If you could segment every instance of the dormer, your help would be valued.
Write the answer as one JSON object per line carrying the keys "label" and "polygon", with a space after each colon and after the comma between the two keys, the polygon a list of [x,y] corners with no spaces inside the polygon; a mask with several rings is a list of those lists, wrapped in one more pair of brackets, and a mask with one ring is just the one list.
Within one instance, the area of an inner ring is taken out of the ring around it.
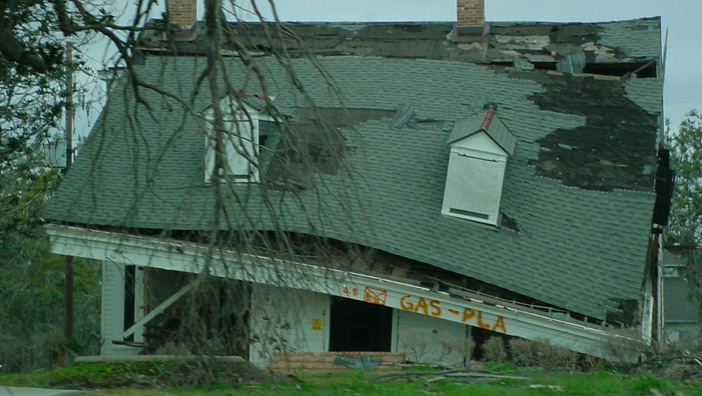
{"label": "dormer", "polygon": [[507,160],[513,154],[516,143],[516,138],[496,115],[497,106],[493,103],[486,105],[484,110],[472,116],[457,122],[447,142],[450,146],[450,155],[442,210],[442,214],[459,218],[492,225],[498,225],[500,203]]}
{"label": "dormer", "polygon": [[[259,160],[261,143],[260,138],[259,125],[260,121],[274,121],[273,117],[262,111],[241,101],[236,101],[230,98],[225,98],[221,103],[224,125],[222,140],[225,159],[224,168],[219,170],[219,176],[223,176],[235,182],[245,182],[254,183],[260,181],[260,167]],[[209,183],[214,175],[216,143],[214,125],[214,110],[210,108],[205,111],[204,117],[206,121],[205,146],[205,182]]]}

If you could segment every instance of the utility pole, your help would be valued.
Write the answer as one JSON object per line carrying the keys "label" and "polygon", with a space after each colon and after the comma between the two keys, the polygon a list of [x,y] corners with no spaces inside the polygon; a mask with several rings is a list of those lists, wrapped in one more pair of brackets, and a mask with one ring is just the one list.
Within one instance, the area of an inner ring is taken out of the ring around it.
{"label": "utility pole", "polygon": [[[72,70],[73,66],[72,57],[72,43],[68,42],[66,48],[66,65],[68,72],[66,82],[66,98],[67,102],[65,114],[66,159],[66,166],[65,171],[67,172],[72,163],[73,152],[72,145],[73,113],[72,109],[73,103],[73,81]],[[74,308],[73,299],[74,279],[73,256],[65,256],[65,281],[64,292],[65,314],[64,320],[65,322],[64,335],[65,339],[69,346],[73,336],[73,318]],[[66,350],[66,363],[72,360],[69,356],[70,351]]]}
{"label": "utility pole", "polygon": [[71,167],[73,153],[72,144],[73,114],[72,108],[73,104],[73,74],[72,67],[73,69],[72,54],[72,43],[68,42],[66,48],[66,62],[68,73],[66,83],[66,98],[68,103],[66,108],[65,117],[66,153],[66,171]]}

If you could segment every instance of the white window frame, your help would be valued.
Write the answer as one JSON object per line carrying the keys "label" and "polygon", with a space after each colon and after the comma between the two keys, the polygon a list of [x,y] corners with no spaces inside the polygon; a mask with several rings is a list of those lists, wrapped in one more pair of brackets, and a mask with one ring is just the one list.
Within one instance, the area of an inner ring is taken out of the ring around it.
{"label": "white window frame", "polygon": [[[218,177],[230,177],[234,182],[249,183],[260,183],[259,157],[259,120],[274,120],[274,118],[266,114],[262,114],[248,106],[245,106],[234,114],[225,114],[223,120],[225,129],[224,140],[224,152],[226,159],[225,168],[220,170]],[[205,183],[211,182],[214,175],[215,155],[214,110],[210,109],[205,114],[206,123],[205,140]],[[227,109],[232,107],[224,105],[222,109]]]}

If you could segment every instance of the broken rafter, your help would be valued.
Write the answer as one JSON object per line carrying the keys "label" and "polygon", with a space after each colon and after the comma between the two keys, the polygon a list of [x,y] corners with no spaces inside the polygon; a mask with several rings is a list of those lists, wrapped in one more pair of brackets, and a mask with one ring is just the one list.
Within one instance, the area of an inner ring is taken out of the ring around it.
{"label": "broken rafter", "polygon": [[632,71],[628,72],[621,77],[621,79],[625,79],[631,76],[631,75],[635,75],[640,72],[656,64],[656,60],[651,60],[638,68]]}

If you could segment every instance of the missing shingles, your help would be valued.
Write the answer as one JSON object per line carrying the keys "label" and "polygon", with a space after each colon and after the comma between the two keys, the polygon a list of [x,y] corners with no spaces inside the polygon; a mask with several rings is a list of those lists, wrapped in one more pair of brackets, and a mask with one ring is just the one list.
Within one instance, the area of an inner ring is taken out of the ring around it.
{"label": "missing shingles", "polygon": [[597,43],[600,39],[600,33],[602,33],[604,29],[596,24],[588,23],[581,24],[564,24],[554,25],[549,33],[550,42],[561,44],[567,43],[581,45],[590,42]]}
{"label": "missing shingles", "polygon": [[500,225],[502,228],[506,228],[516,232],[519,233],[521,232],[520,228],[516,220],[516,219],[513,218],[507,215],[503,212],[501,212],[501,223]]}
{"label": "missing shingles", "polygon": [[659,125],[656,116],[651,115],[628,99],[623,81],[610,81],[564,75],[547,75],[539,73],[511,72],[510,77],[532,80],[540,84],[545,90],[529,97],[540,109],[555,112],[586,117],[585,125],[570,129],[557,129],[537,141],[540,146],[538,159],[529,162],[536,167],[537,174],[561,181],[564,185],[599,191],[611,191],[615,189],[650,190],[653,185],[653,175],[645,175],[640,171],[644,166],[656,163],[655,143]]}
{"label": "missing shingles", "polygon": [[370,120],[389,119],[394,112],[388,110],[368,109],[322,108],[311,109],[307,108],[297,108],[295,116],[283,124],[277,125],[273,123],[272,127],[279,128],[287,128],[287,133],[282,135],[279,130],[275,136],[276,130],[269,133],[272,137],[278,136],[278,140],[272,140],[268,151],[272,157],[265,173],[265,179],[272,184],[300,187],[310,183],[309,177],[313,174],[337,174],[346,156],[352,151],[353,147],[348,146],[343,129],[351,128]]}

